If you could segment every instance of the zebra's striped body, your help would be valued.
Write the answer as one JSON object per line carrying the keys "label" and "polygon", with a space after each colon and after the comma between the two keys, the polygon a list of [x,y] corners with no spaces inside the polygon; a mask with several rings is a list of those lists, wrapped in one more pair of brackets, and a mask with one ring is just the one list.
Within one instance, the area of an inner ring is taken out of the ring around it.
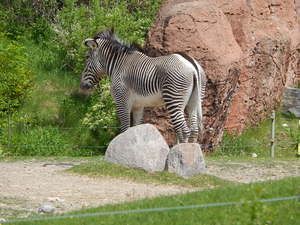
{"label": "zebra's striped body", "polygon": [[[204,72],[199,64],[193,59],[182,54],[174,54],[166,56],[156,57],[149,57],[134,47],[125,45],[116,38],[112,31],[106,30],[101,32],[93,39],[86,39],[85,44],[91,48],[86,63],[86,67],[82,75],[81,86],[84,89],[90,89],[97,85],[102,74],[106,73],[110,77],[111,83],[111,93],[116,102],[117,113],[121,123],[121,131],[125,131],[132,125],[136,125],[142,122],[144,106],[157,106],[165,104],[170,115],[171,121],[178,136],[180,142],[196,142],[198,135],[198,128],[202,126],[202,98],[204,94],[205,84],[206,80]],[[189,128],[186,122],[184,115],[185,107],[189,116]]]}

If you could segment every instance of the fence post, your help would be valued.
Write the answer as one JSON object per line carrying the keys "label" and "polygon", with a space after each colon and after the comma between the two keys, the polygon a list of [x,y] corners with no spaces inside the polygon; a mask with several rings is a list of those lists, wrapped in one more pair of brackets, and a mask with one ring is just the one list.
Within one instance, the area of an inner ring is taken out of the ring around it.
{"label": "fence post", "polygon": [[11,121],[10,114],[10,110],[9,108],[8,115],[8,131],[7,129],[8,133],[8,149],[10,149],[11,145]]}
{"label": "fence post", "polygon": [[276,119],[275,114],[275,110],[273,110],[272,113],[271,117],[272,123],[271,138],[271,157],[274,158],[275,152],[275,125]]}
{"label": "fence post", "polygon": [[[300,157],[300,138],[298,138],[298,148],[296,156],[299,157]],[[300,121],[299,119],[298,126],[298,133],[300,130]],[[298,135],[297,137],[299,137]],[[299,136],[299,133],[298,134]]]}

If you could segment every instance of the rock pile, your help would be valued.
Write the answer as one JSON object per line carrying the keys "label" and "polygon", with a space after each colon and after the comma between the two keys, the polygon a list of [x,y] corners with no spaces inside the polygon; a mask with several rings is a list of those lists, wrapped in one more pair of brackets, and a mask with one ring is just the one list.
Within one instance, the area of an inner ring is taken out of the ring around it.
{"label": "rock pile", "polygon": [[187,178],[200,173],[204,173],[205,167],[204,159],[199,144],[181,144],[177,145],[170,150],[165,140],[158,130],[152,124],[144,124],[129,128],[128,130],[114,138],[109,145],[105,155],[105,159],[106,161],[132,168],[139,168],[149,172],[162,171],[166,169],[170,172],[175,173],[183,177]]}

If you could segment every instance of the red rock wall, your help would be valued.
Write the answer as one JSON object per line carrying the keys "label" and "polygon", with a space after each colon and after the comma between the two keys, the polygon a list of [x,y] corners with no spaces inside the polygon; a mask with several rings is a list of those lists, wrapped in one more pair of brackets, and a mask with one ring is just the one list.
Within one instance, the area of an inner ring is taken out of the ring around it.
{"label": "red rock wall", "polygon": [[232,1],[216,0],[216,4],[222,9],[231,25],[232,29],[237,41],[243,52],[244,62],[239,80],[240,85],[236,93],[229,111],[229,115],[225,125],[228,130],[240,133],[243,129],[249,125],[257,123],[268,115],[271,110],[279,104],[283,92],[283,88],[294,83],[297,72],[297,64],[299,64],[299,48],[300,36],[299,15],[297,15],[297,9],[296,2],[292,0],[270,0]]}
{"label": "red rock wall", "polygon": [[[270,111],[279,104],[284,86],[293,84],[299,71],[300,57],[300,0],[191,0],[187,1],[179,0],[166,0],[162,6],[155,24],[149,32],[146,48],[150,54],[155,56],[179,51],[184,52],[196,58],[203,67],[208,77],[207,95],[204,102],[205,134],[199,142],[208,146],[216,146],[222,138],[224,129],[233,132],[239,133],[249,125],[257,123],[268,115]],[[168,120],[166,120],[167,114],[163,109],[147,111],[146,121],[155,123],[170,143],[174,143],[174,133]]]}

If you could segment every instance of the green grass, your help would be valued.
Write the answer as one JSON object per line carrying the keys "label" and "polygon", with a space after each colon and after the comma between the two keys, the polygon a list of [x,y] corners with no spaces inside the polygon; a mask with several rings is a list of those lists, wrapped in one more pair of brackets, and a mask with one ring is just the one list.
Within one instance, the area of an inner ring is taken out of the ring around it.
{"label": "green grass", "polygon": [[208,188],[222,186],[227,186],[233,183],[223,180],[219,178],[202,174],[194,176],[188,179],[181,178],[181,177],[175,174],[169,173],[165,171],[159,172],[148,173],[141,169],[137,169],[127,168],[119,165],[106,162],[101,159],[96,161],[85,163],[71,168],[69,171],[75,173],[87,175],[93,177],[97,177],[106,176],[125,179],[129,179],[136,182],[151,183],[156,182],[154,183],[170,184],[189,187],[202,188]]}
{"label": "green grass", "polygon": [[[64,70],[61,66],[61,58],[59,51],[53,47],[50,42],[43,45],[38,45],[28,41],[24,43],[30,56],[30,60],[34,74],[34,86],[30,95],[17,112],[10,116],[10,125],[11,129],[8,129],[9,118],[1,118],[0,123],[0,127],[5,127],[0,132],[0,141],[3,147],[0,146],[0,156],[52,156],[90,156],[103,152],[103,148],[86,148],[81,146],[86,146],[91,145],[95,146],[99,145],[95,140],[89,129],[82,127],[81,120],[85,114],[90,100],[89,96],[84,96],[78,92],[79,86],[80,74],[75,74]],[[4,146],[13,146],[8,148]]]}
{"label": "green grass", "polygon": [[29,114],[43,124],[52,124],[56,125],[63,122],[61,120],[65,118],[61,118],[60,111],[61,104],[67,96],[69,96],[79,88],[79,84],[80,74],[76,74],[66,71],[61,68],[61,63],[60,61],[62,58],[59,54],[56,49],[51,48],[51,42],[49,47],[28,42],[26,45],[27,49],[31,52],[31,59],[32,68],[35,74],[35,86],[30,97],[21,109],[22,112]]}
{"label": "green grass", "polygon": [[54,162],[71,162],[69,163],[76,162],[92,162],[98,160],[98,158],[92,157],[79,157],[61,156],[54,156],[50,157],[40,156],[33,156],[35,157],[29,156],[13,156],[9,157],[0,157],[0,162],[16,162],[20,161],[31,162]]}
{"label": "green grass", "polygon": [[75,225],[128,224],[132,225],[136,224],[141,225],[141,224],[180,225],[185,225],[190,224],[197,225],[260,225],[294,225],[299,224],[300,216],[299,212],[300,208],[300,204],[299,200],[294,200],[270,203],[260,203],[256,200],[263,199],[299,195],[300,178],[290,178],[279,181],[269,182],[264,182],[247,185],[241,185],[198,192],[188,193],[188,194],[147,199],[134,202],[83,210],[73,213],[75,214],[104,212],[166,207],[189,206],[189,205],[213,203],[237,201],[254,201],[254,204],[250,204],[209,208],[202,208],[159,212],[135,213],[124,215],[112,215],[81,218],[52,220],[46,221],[24,222],[15,223],[13,224],[32,225]]}
{"label": "green grass", "polygon": [[[271,119],[267,119],[259,124],[259,125],[251,127],[244,131],[240,136],[232,135],[225,133],[223,140],[218,148],[211,154],[209,154],[210,157],[223,158],[238,158],[247,159],[251,158],[252,153],[256,153],[259,158],[270,158],[270,154],[271,126]],[[295,158],[296,152],[296,146],[300,139],[299,138],[300,133],[298,126],[298,119],[287,116],[282,115],[278,112],[276,115],[276,123],[275,134],[276,139],[275,152],[275,158],[279,159],[291,159]],[[288,127],[285,127],[282,125],[287,123]]]}

